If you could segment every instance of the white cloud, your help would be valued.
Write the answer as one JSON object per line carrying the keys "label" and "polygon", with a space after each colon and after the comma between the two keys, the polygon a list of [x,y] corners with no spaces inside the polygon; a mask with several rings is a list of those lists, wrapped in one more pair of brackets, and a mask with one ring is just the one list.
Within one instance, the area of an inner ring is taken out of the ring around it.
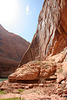
{"label": "white cloud", "polygon": [[27,5],[26,8],[25,14],[28,15],[33,13],[30,11],[29,5]]}

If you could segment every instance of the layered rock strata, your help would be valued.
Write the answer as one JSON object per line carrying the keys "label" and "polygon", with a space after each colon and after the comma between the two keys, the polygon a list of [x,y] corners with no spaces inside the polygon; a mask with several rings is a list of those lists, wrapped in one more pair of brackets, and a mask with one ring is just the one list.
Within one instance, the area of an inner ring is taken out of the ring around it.
{"label": "layered rock strata", "polygon": [[46,57],[47,56],[50,54],[54,55],[55,54],[62,51],[67,45],[67,8],[66,4],[67,6],[67,1],[65,0],[44,0],[44,3],[41,11],[39,16],[37,28],[36,32],[34,36],[31,44],[27,51],[24,55],[20,64],[20,66],[23,64],[33,60],[44,60]]}
{"label": "layered rock strata", "polygon": [[[34,36],[31,44],[30,45],[30,46],[24,55],[20,64],[21,67],[20,67],[12,74],[8,77],[10,83],[11,82],[25,82],[25,80],[27,84],[28,80],[30,83],[33,79],[34,83],[36,79],[37,80],[38,86],[44,86],[45,84],[45,88],[47,85],[47,88],[43,90],[49,90],[48,87],[49,87],[54,90],[48,95],[51,95],[51,93],[55,95],[56,94],[64,97],[65,99],[66,100],[67,98],[67,65],[67,16],[67,9],[66,4],[67,6],[67,1],[65,0],[44,0],[44,3],[41,11],[39,16],[37,30]],[[47,93],[50,91],[45,91],[47,95]],[[54,87],[52,88],[53,85],[55,85],[55,89]],[[38,84],[41,83],[43,84]],[[26,63],[28,64],[25,64]]]}
{"label": "layered rock strata", "polygon": [[21,59],[23,55],[27,49],[29,45],[29,43],[25,40],[19,36],[15,34],[9,32],[2,27],[2,25],[0,25],[0,77],[8,77],[8,75],[14,72],[14,71],[17,67],[20,62]]}
{"label": "layered rock strata", "polygon": [[[17,82],[18,85],[20,82],[21,86],[23,83],[23,87],[22,85],[21,88],[28,89],[29,89],[31,85],[31,88],[38,87],[44,87],[41,89],[48,90],[49,90],[49,86],[51,88],[51,92],[47,91],[45,91],[45,94],[47,94],[47,93],[51,95],[52,94],[61,96],[65,98],[64,100],[66,100],[67,96],[67,61],[65,61],[67,53],[67,48],[65,48],[62,52],[57,54],[53,56],[51,56],[51,55],[47,57],[45,61],[31,61],[26,64],[22,65],[19,69],[18,67],[15,72],[8,77],[8,81],[10,81],[6,84],[15,84],[11,82]],[[4,87],[1,87],[4,86],[4,82],[0,88],[4,89]],[[28,84],[27,85],[27,86],[24,85]],[[5,90],[7,90],[6,88]],[[18,86],[17,87],[18,89]]]}
{"label": "layered rock strata", "polygon": [[7,78],[9,78],[9,82],[13,82],[11,81],[15,82],[26,81],[24,80],[29,81],[32,80],[30,81],[34,80],[32,81],[39,80],[42,78],[44,79],[48,79],[48,77],[54,74],[56,70],[56,64],[51,61],[32,61],[24,65],[19,68],[12,74]]}
{"label": "layered rock strata", "polygon": [[22,65],[19,69],[18,67],[15,72],[8,77],[10,83],[11,82],[17,82],[28,81],[32,81],[33,79],[33,81],[37,80],[40,81],[41,79],[41,82],[44,78],[44,83],[46,79],[50,79],[50,76],[54,76],[53,75],[57,76],[56,79],[59,80],[57,79],[62,80],[58,82],[60,82],[64,79],[67,74],[67,68],[66,67],[67,61],[63,61],[65,60],[65,56],[67,55],[67,48],[65,49],[60,53],[56,55],[52,56],[48,56],[45,61],[31,61],[26,64]]}

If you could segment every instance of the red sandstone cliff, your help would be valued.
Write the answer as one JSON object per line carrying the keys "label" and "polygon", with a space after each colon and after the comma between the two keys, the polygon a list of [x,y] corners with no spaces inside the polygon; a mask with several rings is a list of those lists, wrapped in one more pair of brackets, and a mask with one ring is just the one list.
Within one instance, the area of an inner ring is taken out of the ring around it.
{"label": "red sandstone cliff", "polygon": [[21,66],[23,64],[29,62],[27,61],[38,60],[44,60],[47,55],[51,54],[53,55],[57,53],[62,51],[67,45],[67,0],[44,0],[44,3],[41,11],[39,16],[37,28],[36,32],[34,36],[31,44],[30,45],[30,46],[27,51],[23,57],[21,62],[20,65]]}
{"label": "red sandstone cliff", "polygon": [[22,57],[29,45],[29,43],[25,40],[19,36],[15,34],[11,33],[6,30],[0,25],[0,77],[6,77],[13,72],[14,72],[14,71],[17,67]]}
{"label": "red sandstone cliff", "polygon": [[[66,100],[67,98],[67,0],[44,0],[44,3],[41,11],[39,16],[37,30],[33,38],[32,42],[29,47],[25,54],[24,55],[20,64],[21,67],[17,68],[14,73],[10,74],[8,78],[8,82],[7,85],[5,81],[1,87],[1,89],[4,89],[4,83],[7,86],[5,87],[10,88],[10,82],[23,82],[18,85],[16,83],[16,88],[20,88],[27,89],[32,88],[39,87],[39,92],[41,89],[40,87],[42,87],[42,90],[44,89],[44,93],[42,92],[40,92],[37,94],[40,95],[40,93],[42,93],[41,95],[42,97],[42,94],[52,96],[50,95],[57,96],[62,96],[59,98],[51,99],[51,96],[50,99],[53,100]],[[28,85],[22,83],[31,83],[33,84],[26,84]],[[9,90],[7,89],[5,89],[5,90]],[[36,99],[38,100],[40,98]],[[14,87],[15,89],[15,84]],[[35,93],[37,96],[36,92]],[[34,82],[34,84],[32,83]],[[35,61],[32,61],[33,60]],[[39,60],[41,61],[38,61]],[[26,63],[27,62],[29,63]],[[25,63],[27,64],[24,64]],[[38,84],[35,84],[36,83]],[[12,86],[11,87],[12,89]],[[11,89],[10,90],[11,92]]]}

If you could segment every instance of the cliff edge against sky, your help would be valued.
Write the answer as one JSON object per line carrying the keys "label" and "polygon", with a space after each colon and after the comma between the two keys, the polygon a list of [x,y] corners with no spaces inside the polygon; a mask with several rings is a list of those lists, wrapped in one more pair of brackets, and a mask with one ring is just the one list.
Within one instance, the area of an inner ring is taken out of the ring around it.
{"label": "cliff edge against sky", "polygon": [[65,0],[44,0],[44,3],[38,19],[38,23],[36,32],[34,36],[31,44],[30,45],[30,46],[27,51],[24,55],[20,64],[20,66],[23,64],[33,60],[43,60],[50,54],[54,55],[57,54],[57,53],[62,51],[67,45],[67,1]]}

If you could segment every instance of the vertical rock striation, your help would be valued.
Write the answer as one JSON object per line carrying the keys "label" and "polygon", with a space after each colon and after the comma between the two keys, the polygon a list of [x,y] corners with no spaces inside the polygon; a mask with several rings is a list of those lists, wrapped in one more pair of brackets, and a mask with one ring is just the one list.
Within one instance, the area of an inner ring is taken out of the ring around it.
{"label": "vertical rock striation", "polygon": [[34,36],[31,44],[28,49],[24,55],[20,64],[20,66],[23,64],[29,62],[27,61],[38,60],[44,60],[46,57],[47,56],[50,54],[54,55],[55,54],[62,51],[67,45],[67,0],[44,0],[44,3],[41,11],[39,16],[37,28],[36,32]]}

